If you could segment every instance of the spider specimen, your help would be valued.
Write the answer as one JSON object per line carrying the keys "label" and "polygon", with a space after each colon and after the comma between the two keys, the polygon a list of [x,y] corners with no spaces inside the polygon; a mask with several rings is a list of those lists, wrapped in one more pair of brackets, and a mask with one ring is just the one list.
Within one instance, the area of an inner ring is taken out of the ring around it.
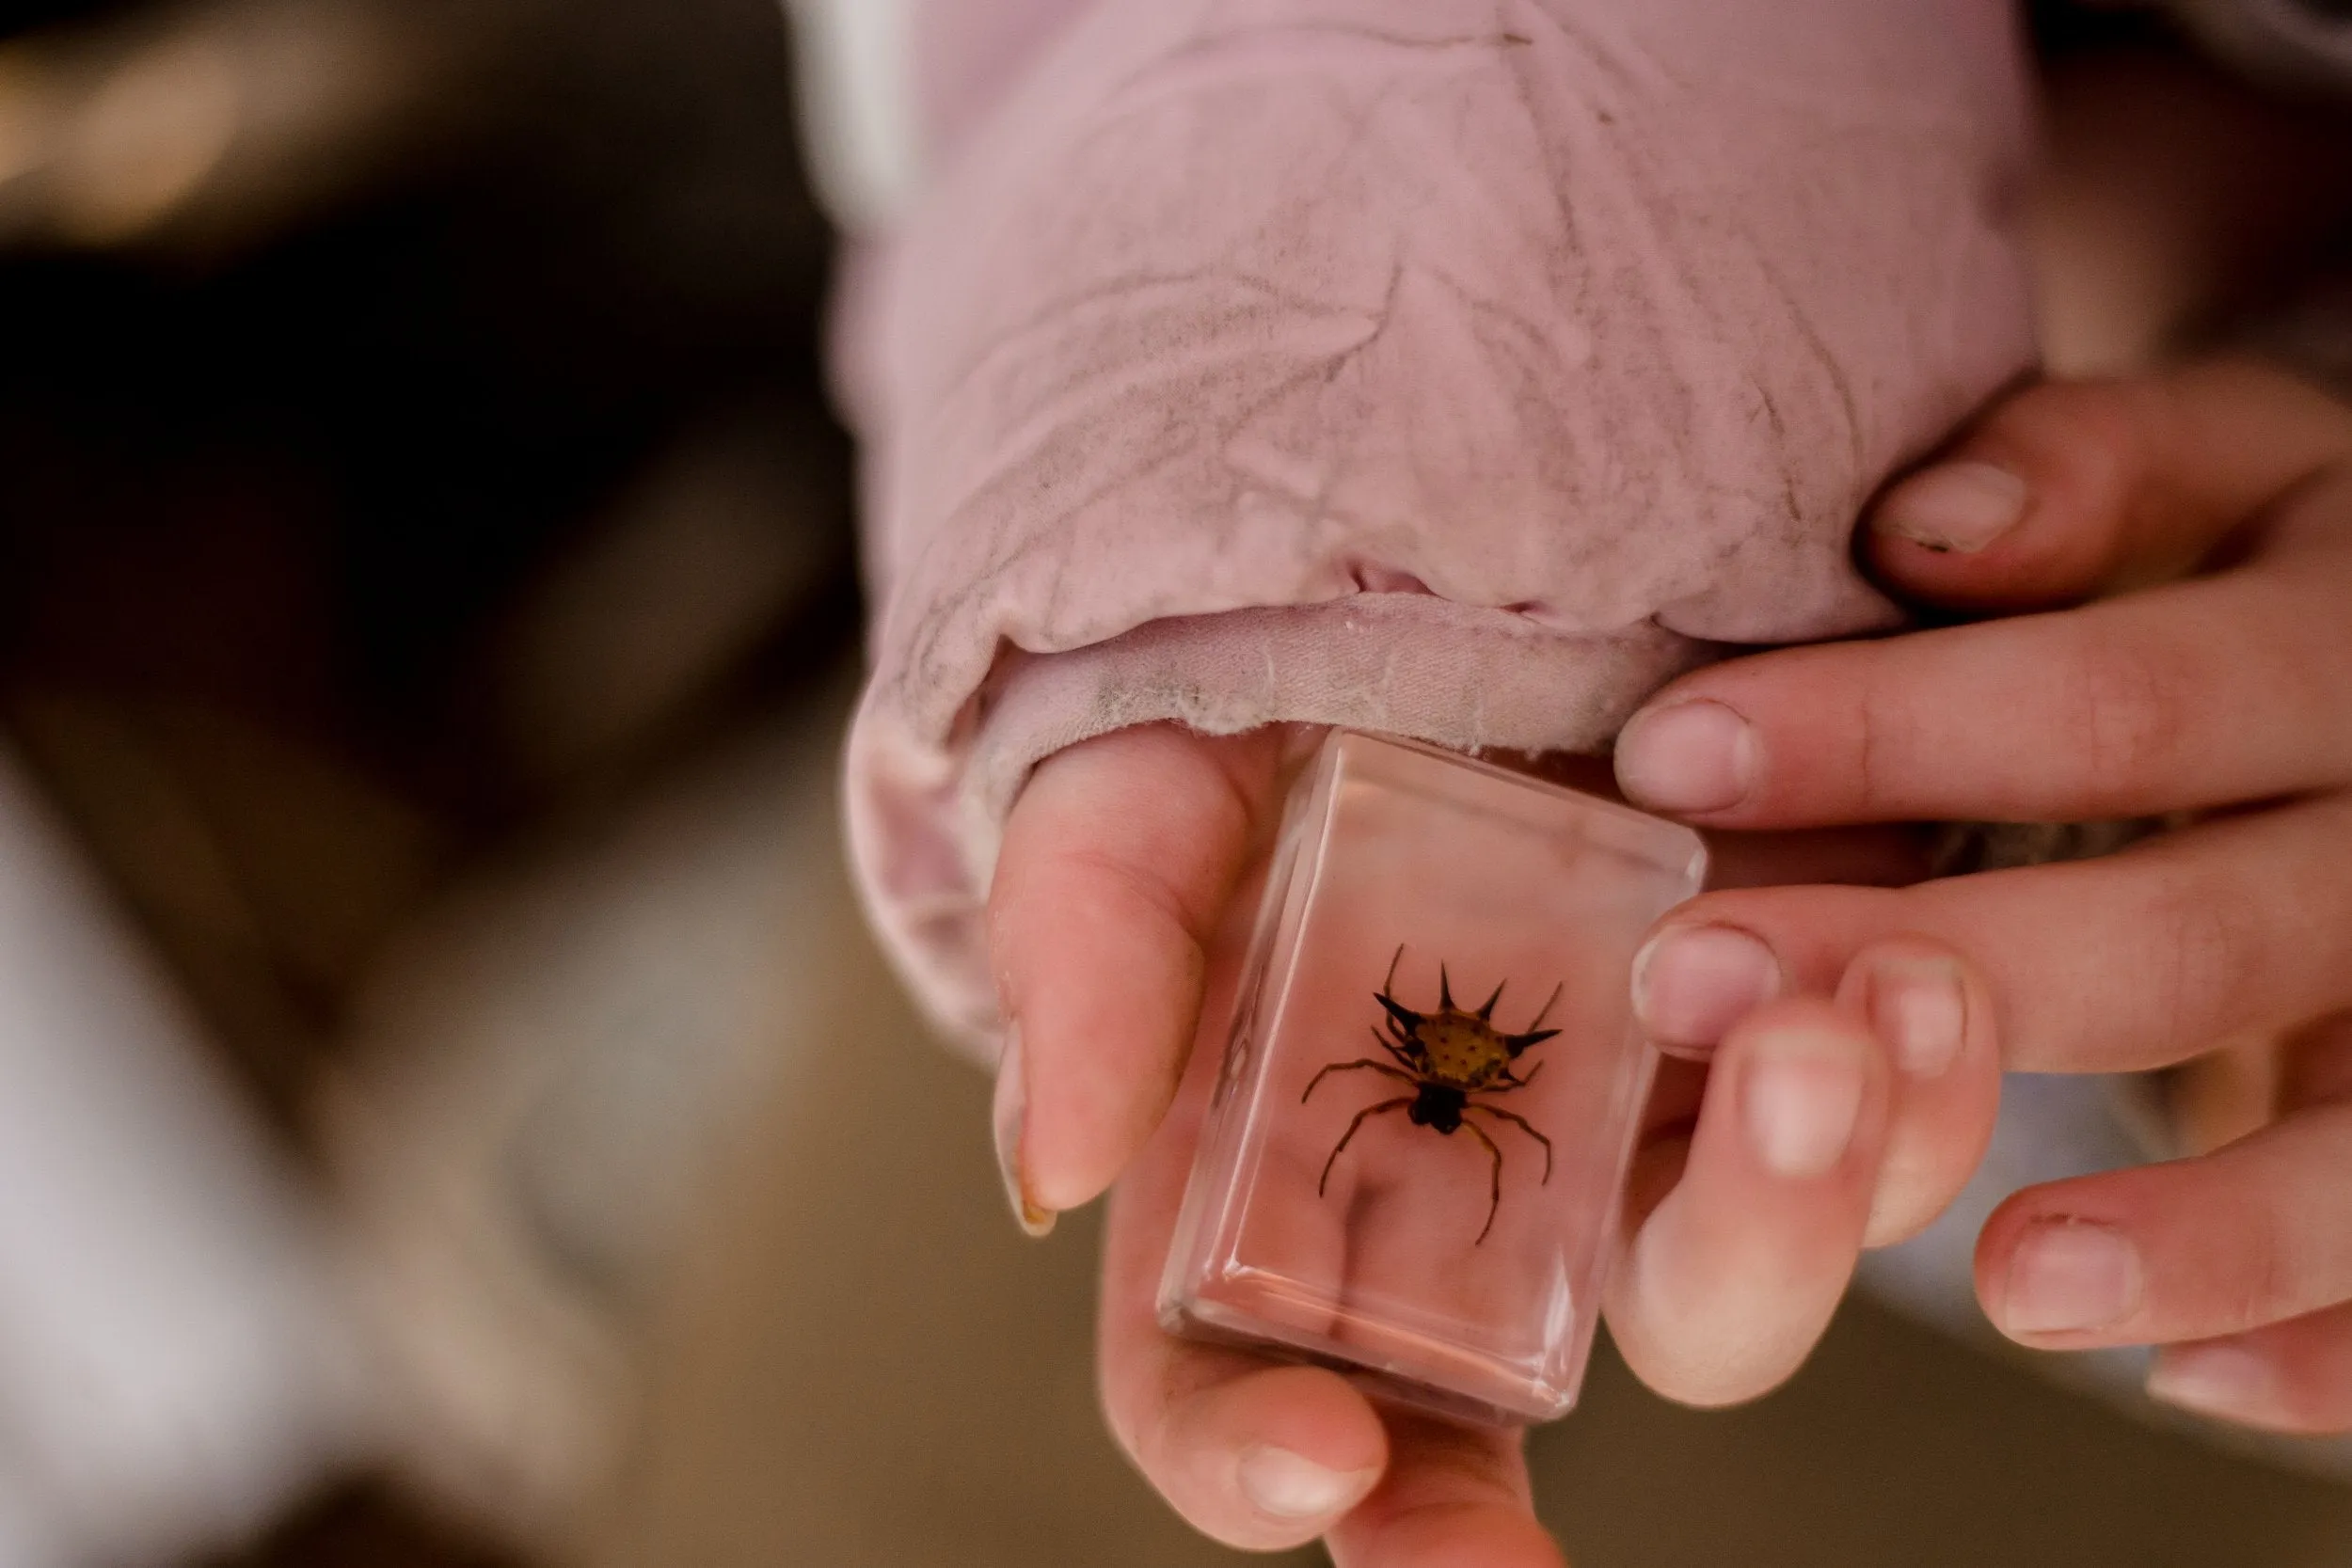
{"label": "spider specimen", "polygon": [[1501,1094],[1527,1086],[1541,1069],[1540,1062],[1522,1079],[1511,1068],[1525,1050],[1562,1032],[1540,1027],[1562,991],[1558,986],[1525,1032],[1506,1035],[1492,1027],[1491,1017],[1504,984],[1472,1012],[1454,1006],[1445,968],[1441,962],[1439,1008],[1427,1014],[1403,1006],[1391,993],[1403,948],[1400,944],[1376,999],[1384,1010],[1387,1032],[1373,1028],[1375,1040],[1395,1064],[1369,1058],[1324,1066],[1314,1076],[1300,1098],[1302,1105],[1327,1074],[1349,1070],[1369,1070],[1413,1085],[1415,1093],[1377,1102],[1359,1112],[1323,1166],[1317,1196],[1324,1196],[1333,1164],[1369,1117],[1405,1108],[1410,1121],[1447,1135],[1465,1128],[1486,1148],[1492,1161],[1489,1212],[1474,1244],[1484,1243],[1499,1210],[1503,1156],[1497,1143],[1466,1114],[1476,1111],[1516,1124],[1543,1147],[1546,1162],[1543,1181],[1548,1184],[1552,1167],[1552,1147],[1549,1139],[1517,1113],[1469,1098],[1473,1093]]}

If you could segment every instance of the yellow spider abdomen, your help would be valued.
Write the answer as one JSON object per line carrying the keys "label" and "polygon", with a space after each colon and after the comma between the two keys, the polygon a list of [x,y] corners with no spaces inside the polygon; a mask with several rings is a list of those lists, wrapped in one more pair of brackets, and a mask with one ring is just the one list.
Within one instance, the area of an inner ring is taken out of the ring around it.
{"label": "yellow spider abdomen", "polygon": [[1472,1015],[1450,1010],[1426,1019],[1414,1036],[1425,1055],[1430,1075],[1453,1086],[1476,1087],[1491,1081],[1507,1069],[1511,1058],[1507,1044],[1500,1033]]}

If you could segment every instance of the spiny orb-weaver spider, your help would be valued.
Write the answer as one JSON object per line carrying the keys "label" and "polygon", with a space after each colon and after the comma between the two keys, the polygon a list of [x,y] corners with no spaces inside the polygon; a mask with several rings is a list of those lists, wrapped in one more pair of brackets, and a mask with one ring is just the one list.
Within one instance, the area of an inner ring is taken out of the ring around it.
{"label": "spiny orb-weaver spider", "polygon": [[1543,1068],[1540,1062],[1522,1079],[1512,1067],[1526,1050],[1562,1032],[1540,1027],[1562,992],[1559,985],[1525,1032],[1504,1035],[1490,1022],[1504,983],[1477,1008],[1469,1012],[1454,1006],[1445,965],[1441,964],[1438,1009],[1424,1014],[1401,1006],[1391,992],[1404,948],[1400,943],[1376,999],[1384,1010],[1387,1034],[1374,1026],[1375,1040],[1395,1064],[1366,1058],[1324,1066],[1314,1076],[1300,1098],[1302,1105],[1327,1074],[1363,1069],[1414,1085],[1415,1092],[1360,1109],[1327,1159],[1318,1183],[1318,1196],[1325,1195],[1333,1164],[1369,1117],[1405,1108],[1412,1124],[1429,1126],[1444,1136],[1465,1128],[1486,1148],[1491,1158],[1490,1209],[1474,1245],[1484,1243],[1499,1209],[1503,1156],[1497,1143],[1465,1114],[1475,1111],[1516,1124],[1543,1147],[1545,1157],[1544,1184],[1552,1172],[1552,1147],[1549,1138],[1514,1112],[1469,1098],[1472,1093],[1501,1094],[1527,1086]]}

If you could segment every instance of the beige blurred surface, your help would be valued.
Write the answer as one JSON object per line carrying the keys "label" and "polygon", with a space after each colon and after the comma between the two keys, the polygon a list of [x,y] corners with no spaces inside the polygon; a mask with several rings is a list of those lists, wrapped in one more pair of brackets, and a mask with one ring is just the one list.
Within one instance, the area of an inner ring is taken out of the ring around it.
{"label": "beige blurred surface", "polygon": [[987,1081],[926,1037],[866,936],[826,833],[803,840],[826,858],[803,885],[832,905],[822,952],[787,960],[828,985],[787,1020],[786,1087],[707,1196],[659,1330],[647,1424],[587,1556],[598,1568],[751,1565],[1120,1564],[1147,1568],[1227,1560],[1165,1515],[1111,1447],[1094,1412],[1090,1349],[1094,1216],[1077,1216],[1046,1244],[1027,1243],[1006,1213],[989,1147]]}
{"label": "beige blurred surface", "polygon": [[[796,834],[814,863],[794,873],[819,950],[784,960],[826,983],[778,1025],[784,1086],[701,1203],[686,1261],[659,1316],[644,1427],[599,1509],[584,1557],[597,1568],[819,1564],[832,1568],[1149,1568],[1240,1560],[1178,1528],[1118,1457],[1093,1408],[1090,1323],[1095,1217],[1073,1215],[1047,1243],[1025,1243],[1002,1210],[988,1146],[986,1083],[925,1037],[862,932],[828,832]],[[1582,1568],[1737,1562],[1757,1568],[2223,1565],[2291,1568],[2352,1560],[2352,1493],[2241,1461],[2137,1423],[1856,1302],[1808,1370],[1774,1398],[1735,1413],[1693,1414],[1653,1400],[1603,1353],[1580,1412],[1533,1441],[1541,1504]],[[777,802],[782,810],[830,814],[830,772],[801,775],[826,798]],[[829,716],[810,715],[809,745],[823,743]]]}

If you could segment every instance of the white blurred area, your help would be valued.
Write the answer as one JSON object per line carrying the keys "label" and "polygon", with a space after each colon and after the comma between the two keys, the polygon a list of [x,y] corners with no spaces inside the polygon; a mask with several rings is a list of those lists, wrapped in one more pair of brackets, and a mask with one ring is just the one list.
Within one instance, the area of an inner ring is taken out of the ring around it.
{"label": "white blurred area", "polygon": [[0,1564],[19,1568],[150,1562],[245,1536],[358,1440],[356,1363],[317,1216],[246,1111],[205,1065],[191,1021],[142,945],[122,927],[11,757],[0,752]]}
{"label": "white blurred area", "polygon": [[782,0],[795,26],[803,141],[821,194],[834,216],[848,230],[858,230],[883,224],[912,200],[921,179],[920,139],[912,46],[915,0]]}

